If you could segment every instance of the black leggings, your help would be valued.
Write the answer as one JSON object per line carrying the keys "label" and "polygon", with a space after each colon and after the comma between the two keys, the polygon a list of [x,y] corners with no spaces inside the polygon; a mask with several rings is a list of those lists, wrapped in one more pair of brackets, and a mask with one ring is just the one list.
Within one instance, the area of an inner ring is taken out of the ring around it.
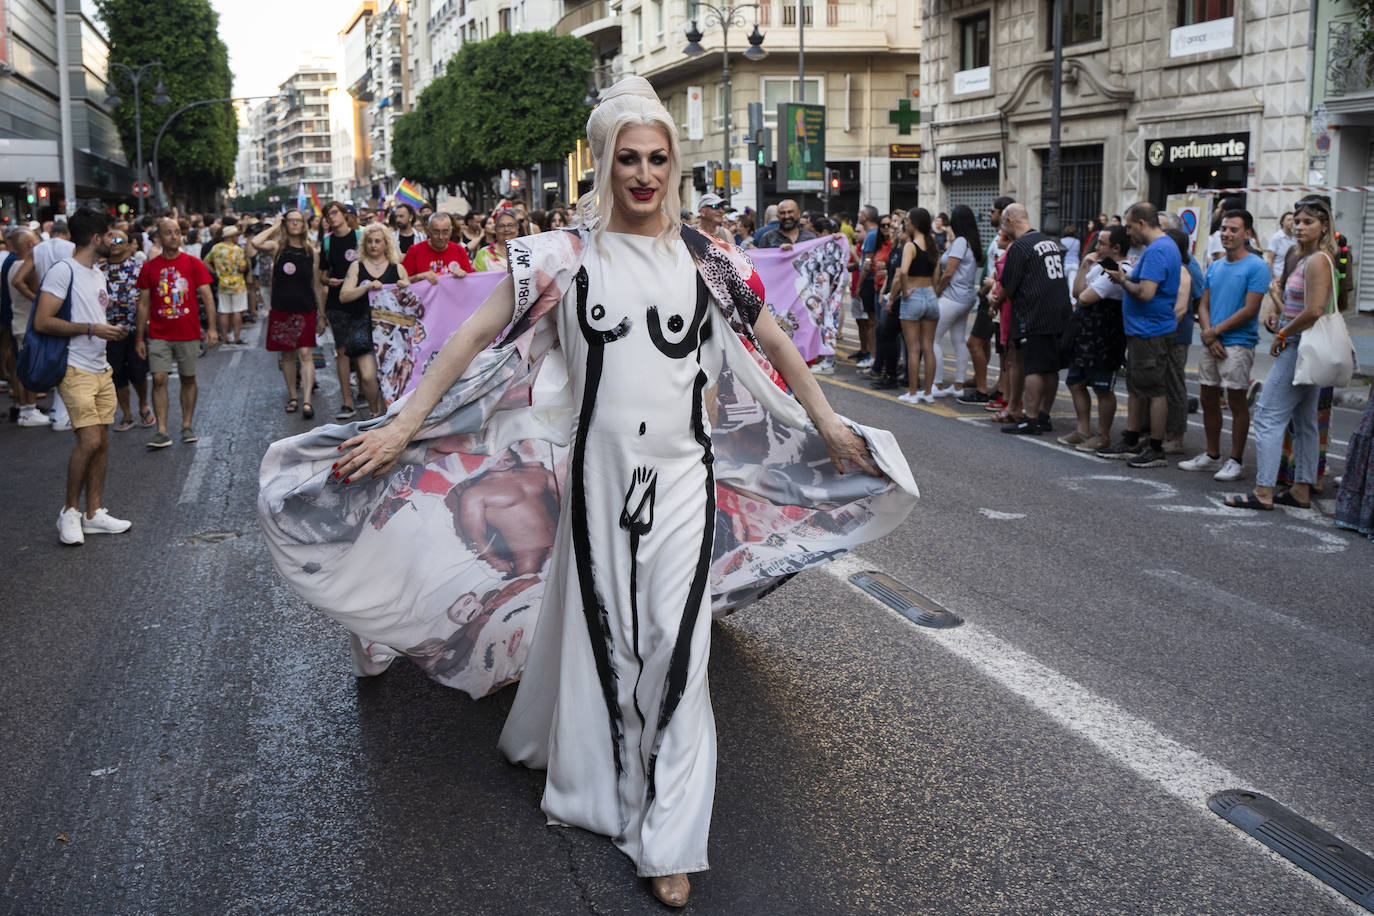
{"label": "black leggings", "polygon": [[879,308],[879,321],[876,332],[876,348],[875,360],[871,372],[896,378],[903,341],[898,308]]}

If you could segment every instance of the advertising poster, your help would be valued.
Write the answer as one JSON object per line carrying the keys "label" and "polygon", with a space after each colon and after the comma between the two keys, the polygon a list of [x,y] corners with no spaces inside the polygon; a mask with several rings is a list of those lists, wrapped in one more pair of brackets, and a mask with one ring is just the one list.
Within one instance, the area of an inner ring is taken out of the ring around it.
{"label": "advertising poster", "polygon": [[825,105],[799,103],[779,103],[778,108],[778,191],[782,193],[794,191],[823,191],[825,187]]}

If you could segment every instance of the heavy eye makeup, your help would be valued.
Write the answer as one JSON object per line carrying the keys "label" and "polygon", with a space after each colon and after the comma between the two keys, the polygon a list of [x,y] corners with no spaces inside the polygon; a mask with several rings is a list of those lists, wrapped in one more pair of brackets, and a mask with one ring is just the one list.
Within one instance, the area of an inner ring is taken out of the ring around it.
{"label": "heavy eye makeup", "polygon": [[[639,156],[637,152],[628,150],[621,150],[617,156],[617,160],[620,164],[628,166],[633,165],[638,161]],[[666,152],[661,150],[657,150],[649,155],[648,160],[652,165],[661,166],[667,163],[668,159]]]}

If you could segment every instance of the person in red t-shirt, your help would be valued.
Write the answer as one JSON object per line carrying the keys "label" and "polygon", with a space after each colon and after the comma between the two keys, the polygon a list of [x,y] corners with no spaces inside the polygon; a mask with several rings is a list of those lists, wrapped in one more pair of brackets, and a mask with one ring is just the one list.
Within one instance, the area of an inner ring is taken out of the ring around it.
{"label": "person in red t-shirt", "polygon": [[473,268],[468,254],[465,248],[450,241],[453,230],[453,221],[447,213],[435,213],[427,223],[428,236],[426,242],[412,245],[401,262],[412,283],[425,279],[434,284],[440,276],[447,275],[460,277],[472,272]]}
{"label": "person in red t-shirt", "polygon": [[[182,417],[181,440],[188,444],[198,440],[192,426],[197,397],[196,368],[202,334],[199,308],[203,305],[209,317],[215,314],[209,270],[200,259],[181,251],[182,231],[176,219],[162,219],[158,225],[156,238],[161,252],[143,265],[136,284],[139,291],[135,346],[138,356],[148,360],[153,379],[152,398],[157,427],[156,435],[146,444],[153,449],[164,448],[172,444],[167,432],[169,413],[168,378],[174,360],[178,368]],[[210,324],[205,337],[212,348],[219,341],[214,325]]]}

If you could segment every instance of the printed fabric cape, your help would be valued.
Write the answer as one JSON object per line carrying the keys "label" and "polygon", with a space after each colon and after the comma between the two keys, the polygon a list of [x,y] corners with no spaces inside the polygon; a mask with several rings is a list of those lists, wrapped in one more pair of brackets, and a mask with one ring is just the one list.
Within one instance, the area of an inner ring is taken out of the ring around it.
{"label": "printed fabric cape", "polygon": [[[344,484],[330,475],[343,440],[390,421],[410,396],[396,400],[386,416],[354,424],[325,426],[272,444],[260,465],[259,517],[275,566],[296,591],[354,634],[355,672],[374,672],[394,657],[406,655],[436,680],[479,698],[519,678],[540,608],[551,551],[537,571],[515,569],[514,555],[528,567],[530,550],[512,551],[497,529],[476,530],[466,507],[476,487],[515,466],[530,498],[521,516],[557,520],[575,416],[554,320],[546,320],[577,275],[586,238],[576,229],[519,238],[508,244],[515,305],[511,326],[500,342],[481,352],[430,413],[418,434],[386,476]],[[747,255],[685,226],[681,234],[715,307],[710,310],[713,332],[704,346],[721,347],[723,368],[715,389],[704,392],[715,456],[717,512],[711,578],[713,615],[720,616],[763,596],[796,574],[894,530],[913,510],[918,493],[909,468],[892,434],[843,420],[864,439],[886,478],[834,470],[823,440],[760,351],[751,329],[763,306],[762,286]]]}

